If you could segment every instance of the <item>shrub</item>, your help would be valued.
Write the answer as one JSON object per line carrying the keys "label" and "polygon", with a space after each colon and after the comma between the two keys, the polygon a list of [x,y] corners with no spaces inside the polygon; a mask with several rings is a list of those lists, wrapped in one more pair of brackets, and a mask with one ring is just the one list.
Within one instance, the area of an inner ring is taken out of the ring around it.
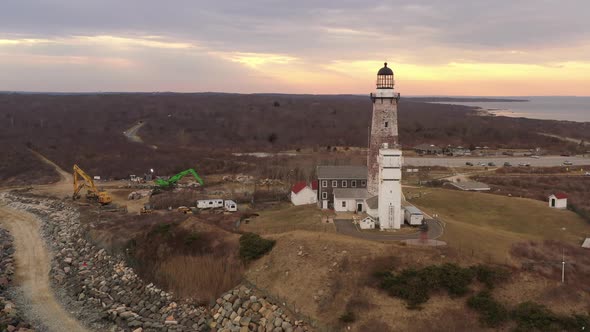
{"label": "shrub", "polygon": [[261,257],[272,249],[276,241],[274,240],[265,239],[254,233],[244,233],[240,238],[239,242],[240,246],[239,250],[240,256],[243,260],[248,261],[255,260]]}
{"label": "shrub", "polygon": [[463,268],[453,264],[445,264],[438,266],[430,266],[420,269],[415,269],[411,268],[403,270],[397,275],[387,272],[374,273],[374,277],[380,279],[380,288],[387,290],[391,296],[398,297],[405,300],[411,309],[416,308],[421,304],[427,302],[430,297],[430,292],[445,289],[452,296],[461,296],[465,294],[469,291],[468,287],[474,278],[475,272],[470,268]]}
{"label": "shrub", "polygon": [[356,318],[353,312],[349,311],[347,311],[347,312],[340,316],[339,319],[341,322],[346,323],[351,323],[356,321]]}
{"label": "shrub", "polygon": [[484,326],[491,327],[499,327],[509,318],[508,311],[504,306],[492,298],[489,291],[483,291],[473,296],[468,299],[467,304],[470,308],[478,312],[480,316],[480,321]]}
{"label": "shrub", "polygon": [[507,270],[503,268],[499,267],[494,267],[480,264],[472,267],[472,271],[473,270],[478,281],[484,284],[488,289],[492,289],[499,283],[507,279],[509,275]]}
{"label": "shrub", "polygon": [[454,264],[447,263],[439,267],[438,273],[441,287],[446,289],[451,296],[461,296],[466,294],[469,290],[468,286],[470,285],[474,277],[474,272],[469,268],[462,268]]}
{"label": "shrub", "polygon": [[544,306],[533,302],[523,302],[514,309],[511,314],[512,318],[517,324],[516,331],[530,331],[534,330],[547,331],[556,331],[563,330],[559,327],[562,325],[559,318]]}

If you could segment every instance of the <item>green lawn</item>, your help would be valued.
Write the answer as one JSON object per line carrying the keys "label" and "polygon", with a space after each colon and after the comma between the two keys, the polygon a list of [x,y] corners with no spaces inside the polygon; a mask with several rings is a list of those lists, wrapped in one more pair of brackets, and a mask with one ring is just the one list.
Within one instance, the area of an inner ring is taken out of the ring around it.
{"label": "green lawn", "polygon": [[[590,234],[590,225],[576,214],[566,210],[558,210],[549,208],[545,202],[527,199],[517,198],[481,193],[477,193],[443,189],[409,189],[404,192],[412,197],[411,202],[430,214],[435,213],[445,222],[446,228],[442,240],[447,241],[450,246],[481,256],[493,258],[497,260],[506,261],[509,257],[509,251],[512,244],[516,242],[531,240],[541,241],[547,239],[558,240],[580,246],[582,240]],[[418,197],[414,197],[417,192],[423,193]]]}

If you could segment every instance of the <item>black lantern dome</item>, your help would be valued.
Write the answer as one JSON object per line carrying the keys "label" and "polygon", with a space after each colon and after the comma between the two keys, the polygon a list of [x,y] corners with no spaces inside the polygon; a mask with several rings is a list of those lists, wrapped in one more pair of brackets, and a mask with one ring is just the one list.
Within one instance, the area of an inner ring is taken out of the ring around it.
{"label": "black lantern dome", "polygon": [[379,70],[377,76],[377,88],[380,89],[393,89],[394,87],[394,73],[392,69],[388,67],[387,66],[387,62],[384,62],[384,67]]}

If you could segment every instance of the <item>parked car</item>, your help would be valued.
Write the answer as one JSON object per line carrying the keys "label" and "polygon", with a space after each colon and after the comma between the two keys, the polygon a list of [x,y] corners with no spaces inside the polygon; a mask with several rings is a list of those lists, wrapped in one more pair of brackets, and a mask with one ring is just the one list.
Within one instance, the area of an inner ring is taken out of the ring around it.
{"label": "parked car", "polygon": [[513,165],[509,162],[504,162],[504,167],[510,167]]}
{"label": "parked car", "polygon": [[486,163],[482,162],[478,164],[480,165],[478,166],[482,166],[485,167],[488,165]]}
{"label": "parked car", "polygon": [[587,172],[583,175],[587,176],[590,176],[590,172]]}
{"label": "parked car", "polygon": [[524,167],[530,167],[530,164],[528,163],[521,163],[517,166]]}
{"label": "parked car", "polygon": [[497,165],[493,162],[490,162],[489,161],[488,166],[492,166],[492,167]]}
{"label": "parked car", "polygon": [[540,156],[538,155],[532,155],[531,158],[538,159],[540,159]]}
{"label": "parked car", "polygon": [[466,166],[473,166],[475,165],[471,162],[466,162]]}
{"label": "parked car", "polygon": [[572,162],[568,161],[564,161],[563,164],[565,166],[571,166],[574,164]]}

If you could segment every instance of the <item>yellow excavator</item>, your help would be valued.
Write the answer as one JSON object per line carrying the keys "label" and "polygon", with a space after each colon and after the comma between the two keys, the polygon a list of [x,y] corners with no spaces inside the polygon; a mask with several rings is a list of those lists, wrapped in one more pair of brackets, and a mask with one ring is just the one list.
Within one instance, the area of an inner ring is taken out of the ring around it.
{"label": "yellow excavator", "polygon": [[73,168],[74,188],[74,192],[72,197],[74,201],[75,200],[80,198],[80,192],[85,186],[87,189],[86,199],[96,201],[102,205],[106,205],[112,203],[112,198],[107,192],[103,191],[99,191],[95,185],[93,179],[87,174],[78,166],[74,164]]}

